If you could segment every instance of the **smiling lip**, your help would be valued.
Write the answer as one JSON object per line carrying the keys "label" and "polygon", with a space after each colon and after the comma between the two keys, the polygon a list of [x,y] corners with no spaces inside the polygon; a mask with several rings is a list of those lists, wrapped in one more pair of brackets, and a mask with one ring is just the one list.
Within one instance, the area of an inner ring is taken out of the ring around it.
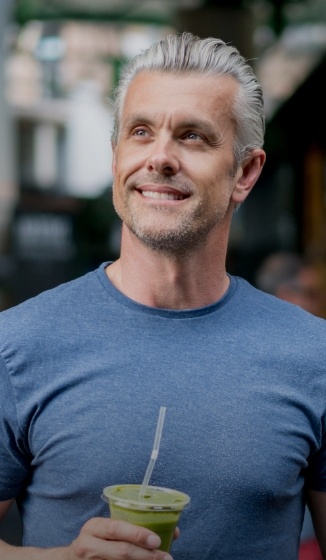
{"label": "smiling lip", "polygon": [[163,200],[182,200],[186,197],[183,195],[177,195],[170,193],[159,192],[153,191],[142,191],[142,195],[148,198]]}
{"label": "smiling lip", "polygon": [[145,187],[147,188],[138,187],[137,190],[144,197],[162,201],[166,200],[171,201],[178,201],[183,200],[189,197],[189,193],[183,193],[176,189],[171,188],[166,186],[160,186],[158,187]]}

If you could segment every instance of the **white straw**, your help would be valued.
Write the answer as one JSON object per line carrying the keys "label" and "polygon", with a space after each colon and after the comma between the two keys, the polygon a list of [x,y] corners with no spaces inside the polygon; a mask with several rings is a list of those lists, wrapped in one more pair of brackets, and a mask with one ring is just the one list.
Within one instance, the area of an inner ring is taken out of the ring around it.
{"label": "white straw", "polygon": [[159,414],[155,436],[153,448],[148,466],[140,489],[139,496],[144,498],[146,491],[147,487],[156,461],[158,456],[160,444],[164,421],[166,410],[166,406],[161,406],[160,409]]}

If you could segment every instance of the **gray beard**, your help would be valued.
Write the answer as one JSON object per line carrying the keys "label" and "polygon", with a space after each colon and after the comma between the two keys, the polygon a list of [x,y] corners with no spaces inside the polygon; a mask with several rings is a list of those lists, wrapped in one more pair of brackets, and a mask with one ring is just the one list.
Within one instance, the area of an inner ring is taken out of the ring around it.
{"label": "gray beard", "polygon": [[[207,209],[203,202],[189,215],[185,217],[183,223],[179,223],[177,227],[168,229],[167,231],[153,232],[150,228],[146,229],[134,219],[131,208],[129,208],[128,201],[125,201],[123,213],[119,214],[119,209],[115,206],[117,212],[121,219],[132,233],[146,246],[154,251],[170,256],[174,256],[180,258],[184,257],[205,243],[205,241],[212,228],[222,221],[226,214],[228,209],[224,212],[215,207],[215,213],[209,212],[207,216]],[[182,192],[192,194],[192,187],[183,181],[177,181],[175,177],[156,176],[151,178],[151,182],[157,182],[177,188]],[[127,183],[128,188],[137,187],[141,182],[146,180],[147,174],[140,174],[136,177],[132,177]]]}
{"label": "gray beard", "polygon": [[166,255],[175,256],[180,258],[184,257],[192,250],[204,241],[204,235],[200,237],[197,232],[188,232],[187,235],[183,232],[170,232],[155,236],[151,234],[144,233],[140,234],[132,229],[131,229],[140,241],[149,248],[155,251]]}
{"label": "gray beard", "polygon": [[[144,230],[133,222],[126,224],[135,236],[145,245],[152,250],[166,255],[180,258],[184,257],[194,250],[203,245],[213,227],[219,223],[223,219],[225,214],[222,215],[217,213],[214,219],[206,220],[201,215],[201,224],[194,227],[194,223],[196,216],[192,216],[187,222],[175,229],[171,229],[167,231],[157,232],[153,233],[152,231]],[[200,209],[197,209],[197,214],[201,214]]]}

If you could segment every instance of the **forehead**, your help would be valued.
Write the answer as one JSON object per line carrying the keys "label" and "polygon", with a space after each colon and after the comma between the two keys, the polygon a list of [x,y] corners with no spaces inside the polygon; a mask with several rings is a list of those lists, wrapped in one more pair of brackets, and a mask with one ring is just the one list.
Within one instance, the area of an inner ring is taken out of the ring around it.
{"label": "forehead", "polygon": [[145,71],[138,74],[132,81],[127,91],[122,111],[122,122],[134,112],[157,115],[167,113],[177,116],[201,115],[213,119],[222,117],[226,120],[234,120],[233,106],[238,87],[236,80],[231,75],[217,75],[211,76],[195,73],[178,74],[170,72]]}

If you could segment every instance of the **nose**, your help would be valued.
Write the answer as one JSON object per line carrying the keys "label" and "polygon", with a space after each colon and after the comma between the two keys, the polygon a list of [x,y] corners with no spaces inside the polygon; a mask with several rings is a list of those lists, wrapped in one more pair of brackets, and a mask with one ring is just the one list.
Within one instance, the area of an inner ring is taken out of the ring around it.
{"label": "nose", "polygon": [[179,171],[180,167],[180,163],[178,158],[176,146],[171,139],[164,139],[156,139],[151,146],[149,155],[147,159],[147,169],[150,171],[154,171],[160,174],[169,176],[174,175]]}

